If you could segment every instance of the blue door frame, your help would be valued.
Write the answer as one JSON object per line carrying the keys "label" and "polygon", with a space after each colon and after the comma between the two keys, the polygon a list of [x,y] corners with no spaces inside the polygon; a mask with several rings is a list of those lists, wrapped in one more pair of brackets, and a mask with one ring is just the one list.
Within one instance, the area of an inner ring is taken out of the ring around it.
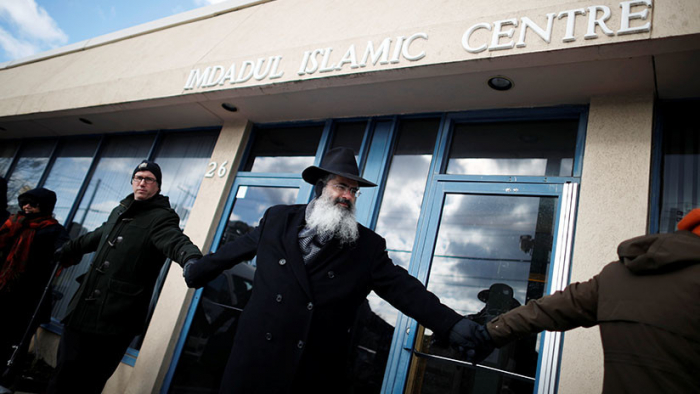
{"label": "blue door frame", "polygon": [[[557,231],[567,238],[569,247],[555,246],[562,262],[550,266],[550,275],[554,274],[559,280],[550,282],[548,293],[562,288],[568,281],[568,262],[575,215],[576,196],[581,169],[587,119],[587,106],[571,106],[558,108],[493,110],[446,114],[431,114],[369,118],[362,118],[368,122],[358,160],[363,177],[378,184],[379,188],[363,190],[363,204],[358,204],[357,221],[373,229],[382,199],[383,187],[394,147],[399,120],[440,116],[441,122],[419,220],[410,273],[425,283],[430,265],[430,253],[434,244],[442,203],[446,193],[472,193],[491,194],[506,193],[505,188],[518,189],[517,195],[558,196],[556,224]],[[579,129],[572,177],[503,176],[444,175],[450,142],[453,125],[466,122],[490,122],[560,118],[578,119]],[[400,393],[404,390],[417,323],[399,313],[383,383],[382,393]],[[298,187],[297,203],[307,203],[311,197],[312,187],[304,182],[298,174],[266,174],[241,172],[237,176],[227,201],[210,250],[214,252],[222,236],[232,209],[238,189],[242,186]],[[200,288],[195,293],[160,393],[167,393],[202,292]],[[538,392],[552,392],[547,390],[542,391],[539,381],[546,382],[540,376],[545,366],[547,387],[556,387],[549,382],[556,379],[556,370],[561,337],[557,334],[546,334],[550,336],[547,343],[555,343],[544,350],[550,354],[547,362],[538,361]],[[330,145],[336,121],[327,120],[316,154],[314,165],[319,165],[321,158]]]}
{"label": "blue door frame", "polygon": [[[416,243],[418,248],[408,272],[427,285],[428,276],[430,269],[444,202],[447,194],[476,194],[485,195],[555,197],[557,201],[555,209],[555,225],[556,232],[552,247],[552,259],[547,277],[554,279],[547,284],[546,295],[558,290],[568,283],[569,271],[570,247],[576,201],[576,192],[578,185],[574,183],[513,183],[456,181],[451,177],[436,180],[431,187],[431,200],[426,207],[428,210],[419,230],[420,236]],[[409,368],[418,330],[418,322],[400,313],[396,326],[391,351],[382,389],[382,393],[403,393],[407,382]],[[535,380],[535,392],[552,392],[548,388],[556,387],[557,367],[560,349],[560,333],[546,333],[539,350],[537,373]]]}

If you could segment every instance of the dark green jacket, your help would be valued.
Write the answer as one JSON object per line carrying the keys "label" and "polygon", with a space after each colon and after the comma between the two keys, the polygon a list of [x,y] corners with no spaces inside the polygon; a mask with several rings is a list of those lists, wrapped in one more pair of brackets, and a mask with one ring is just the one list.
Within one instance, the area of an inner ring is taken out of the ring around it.
{"label": "dark green jacket", "polygon": [[96,252],[86,275],[68,307],[68,313],[64,321],[67,326],[84,332],[108,334],[136,334],[143,328],[154,286],[166,257],[181,264],[192,258],[201,257],[201,252],[179,228],[179,216],[170,208],[169,199],[159,194],[146,201],[135,201],[131,193],[111,213],[107,221],[98,228],[67,243],[63,248],[64,256],[72,257],[79,261],[79,255],[91,252]]}

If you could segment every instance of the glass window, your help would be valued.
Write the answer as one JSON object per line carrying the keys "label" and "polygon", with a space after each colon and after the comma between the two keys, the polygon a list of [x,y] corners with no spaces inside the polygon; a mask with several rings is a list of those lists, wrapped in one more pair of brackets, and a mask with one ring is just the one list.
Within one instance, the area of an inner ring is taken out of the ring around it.
{"label": "glass window", "polygon": [[36,188],[48,164],[52,152],[56,144],[56,140],[39,140],[33,141],[25,142],[19,153],[19,159],[8,179],[8,211],[14,213],[18,210],[17,201],[17,197],[22,193],[31,189]]}
{"label": "glass window", "polygon": [[44,187],[53,191],[57,194],[57,202],[54,211],[56,219],[62,224],[67,219],[70,211],[81,187],[92,162],[95,151],[99,142],[99,138],[82,138],[79,140],[74,140],[64,141],[58,150],[56,157],[45,182]]}
{"label": "glass window", "polygon": [[[104,149],[72,223],[67,226],[72,239],[97,228],[106,220],[113,209],[127,196],[132,193],[132,189],[130,180],[132,172],[139,162],[147,157],[154,141],[154,135],[130,135],[109,140]],[[61,294],[62,299],[55,304],[52,316],[60,321],[64,316],[69,302],[79,285],[75,279],[87,270],[93,254],[85,254],[80,264],[64,271],[54,282],[54,290]]]}
{"label": "glass window", "polygon": [[[388,253],[394,263],[408,269],[416,234],[417,226],[440,120],[436,119],[401,121],[395,152],[392,158],[376,226],[376,232],[386,238]],[[359,346],[352,346],[352,373],[355,392],[370,393],[378,393],[381,387],[398,311],[392,306],[372,292],[368,297],[368,305],[363,306],[359,313],[355,339]]]}
{"label": "glass window", "polygon": [[573,120],[556,120],[455,124],[447,169],[447,174],[524,176],[572,176],[578,124],[578,119]]}
{"label": "glass window", "polygon": [[180,215],[180,227],[184,228],[192,208],[202,180],[218,137],[219,131],[199,131],[190,133],[174,133],[166,135],[155,155],[154,161],[158,163],[162,171],[162,194],[169,197],[171,206]]}
{"label": "glass window", "polygon": [[[192,321],[169,389],[169,393],[217,393],[231,351],[239,317],[251,295],[255,269],[253,265],[241,263],[224,272],[204,287],[201,294],[201,298]],[[247,186],[240,186],[236,193],[236,198],[219,246],[253,230],[268,207],[280,204],[294,204],[298,192],[296,188]]]}
{"label": "glass window", "polygon": [[662,105],[663,123],[662,129],[663,137],[662,170],[659,232],[666,233],[676,231],[678,222],[691,210],[695,208],[700,208],[700,127],[694,119],[695,115],[700,107],[700,101],[692,101]]}
{"label": "glass window", "polygon": [[[161,194],[169,197],[171,206],[180,217],[180,228],[184,229],[198,192],[199,188],[218,137],[218,131],[198,131],[185,133],[174,133],[165,135],[153,160],[161,166],[162,176],[162,183]],[[135,338],[130,347],[137,350],[141,348],[145,333],[160,295],[171,261],[167,260],[162,269],[155,285],[149,308],[147,323],[143,332]]]}
{"label": "glass window", "polygon": [[241,171],[265,173],[292,173],[299,174],[307,167],[313,164],[324,126],[322,125],[299,127],[263,128],[255,130],[253,145],[248,159]]}
{"label": "glass window", "polygon": [[[529,301],[543,296],[548,280],[547,274],[550,262],[554,229],[556,197],[485,195],[464,193],[445,196],[429,274],[428,289],[437,295],[443,303],[483,324],[497,316]],[[455,360],[460,360],[459,356],[447,343],[436,342],[430,330],[421,327],[416,340],[417,357],[413,360],[407,392],[474,393],[533,393],[538,356],[537,336],[533,335],[496,350],[482,364],[494,370],[467,368]],[[510,373],[524,375],[525,379],[515,378]],[[445,357],[440,359],[429,356]]]}
{"label": "glass window", "polygon": [[[354,122],[344,122],[336,124],[331,145],[330,148],[341,147],[346,147],[351,149],[355,152],[359,152],[361,148],[362,142],[367,126],[368,121],[358,121]],[[358,158],[356,155],[356,161]]]}
{"label": "glass window", "polygon": [[12,140],[2,140],[2,144],[0,146],[0,177],[5,177],[6,174],[11,164],[15,154],[19,146],[19,142]]}

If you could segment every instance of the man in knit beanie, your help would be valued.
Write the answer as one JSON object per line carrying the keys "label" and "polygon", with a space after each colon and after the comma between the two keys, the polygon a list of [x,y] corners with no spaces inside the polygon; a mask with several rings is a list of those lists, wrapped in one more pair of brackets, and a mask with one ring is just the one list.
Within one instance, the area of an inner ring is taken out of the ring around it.
{"label": "man in knit beanie", "polygon": [[700,209],[693,209],[678,224],[679,231],[668,234],[655,234],[637,237],[623,242],[618,247],[619,260],[606,265],[600,273],[586,282],[571,284],[562,291],[531,301],[500,316],[485,325],[488,336],[479,335],[484,327],[473,322],[472,345],[466,349],[476,352],[478,360],[485,358],[494,347],[501,347],[512,341],[543,330],[564,331],[578,327],[590,327],[599,324],[604,352],[605,373],[602,391],[608,393],[700,393],[700,301],[697,296],[700,285]]}

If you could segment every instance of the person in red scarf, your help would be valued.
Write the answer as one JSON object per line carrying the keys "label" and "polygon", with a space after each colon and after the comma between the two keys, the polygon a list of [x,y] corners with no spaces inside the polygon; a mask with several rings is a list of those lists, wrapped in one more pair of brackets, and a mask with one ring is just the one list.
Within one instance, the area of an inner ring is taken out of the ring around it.
{"label": "person in red scarf", "polygon": [[[37,188],[21,194],[18,198],[20,211],[10,216],[0,227],[0,317],[0,374],[4,373],[8,360],[12,354],[12,347],[20,342],[23,335],[39,302],[53,268],[52,259],[55,250],[68,240],[67,232],[52,215],[56,200],[56,195],[52,190]],[[35,321],[32,330],[41,322]],[[0,382],[3,385],[8,385],[12,382]],[[27,349],[20,349],[23,354]]]}

